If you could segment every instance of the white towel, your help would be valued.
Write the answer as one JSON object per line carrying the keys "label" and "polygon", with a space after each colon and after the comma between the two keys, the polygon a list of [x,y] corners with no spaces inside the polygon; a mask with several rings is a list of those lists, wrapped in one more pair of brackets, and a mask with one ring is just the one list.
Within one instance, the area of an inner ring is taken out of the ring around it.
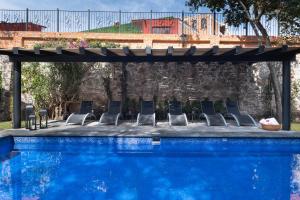
{"label": "white towel", "polygon": [[260,120],[260,122],[259,120],[260,124],[269,125],[279,125],[278,121],[274,118],[270,118],[264,119],[264,118]]}

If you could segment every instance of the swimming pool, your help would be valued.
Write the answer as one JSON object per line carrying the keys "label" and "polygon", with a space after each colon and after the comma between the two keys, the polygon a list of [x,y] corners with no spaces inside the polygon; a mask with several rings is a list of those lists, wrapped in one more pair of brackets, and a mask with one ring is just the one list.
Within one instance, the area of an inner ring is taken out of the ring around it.
{"label": "swimming pool", "polygon": [[[2,157],[6,151],[2,152],[0,168],[0,199],[32,200],[43,199],[132,199],[211,199],[215,200],[238,199],[300,199],[300,139],[249,139],[161,138],[160,144],[153,143],[151,138],[101,137],[15,137],[14,149],[9,156]],[[12,141],[8,139],[1,144],[2,149],[11,145]]]}

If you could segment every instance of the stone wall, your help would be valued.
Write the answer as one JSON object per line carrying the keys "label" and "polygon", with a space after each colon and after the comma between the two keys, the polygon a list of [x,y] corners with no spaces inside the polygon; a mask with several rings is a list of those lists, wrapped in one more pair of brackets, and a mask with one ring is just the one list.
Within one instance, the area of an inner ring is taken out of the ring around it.
{"label": "stone wall", "polygon": [[[134,99],[137,103],[140,98],[151,100],[155,95],[160,102],[174,98],[181,101],[198,101],[208,98],[214,101],[221,100],[228,98],[239,100],[241,109],[250,113],[256,116],[261,116],[269,112],[269,108],[265,100],[266,98],[265,88],[268,83],[268,69],[259,64],[255,65],[250,65],[244,64],[234,65],[229,62],[221,65],[217,63],[206,64],[202,63],[190,64],[192,63],[163,63],[129,63],[126,65],[127,75],[127,95],[129,99]],[[94,72],[88,75],[81,87],[81,96],[83,100],[89,97],[103,106],[107,100],[105,90],[101,81],[101,76],[100,71]],[[112,69],[111,74],[110,86],[113,100],[121,100],[121,76],[122,78],[121,64],[110,64]]]}
{"label": "stone wall", "polygon": [[[86,73],[81,84],[80,89],[80,99],[83,100],[93,100],[95,105],[100,108],[106,105],[108,98],[105,87],[104,86],[104,78],[108,78],[110,81],[110,90],[113,91],[112,96],[113,99],[117,99],[121,98],[121,89],[120,82],[122,74],[121,69],[121,64],[100,63],[96,63],[92,68],[91,70]],[[116,69],[120,69],[121,70],[116,70]]]}

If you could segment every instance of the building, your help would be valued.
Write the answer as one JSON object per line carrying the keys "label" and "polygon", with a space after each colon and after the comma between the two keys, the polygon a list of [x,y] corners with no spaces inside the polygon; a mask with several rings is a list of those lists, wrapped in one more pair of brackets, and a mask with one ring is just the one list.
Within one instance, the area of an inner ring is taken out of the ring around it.
{"label": "building", "polygon": [[45,28],[47,27],[40,25],[29,22],[30,23],[22,23],[24,22],[18,23],[14,23],[0,22],[0,31],[38,31],[40,32]]}
{"label": "building", "polygon": [[182,28],[184,28],[184,34],[205,35],[210,35],[214,34],[221,35],[228,34],[225,24],[220,24],[218,21],[214,22],[213,16],[210,14],[200,14],[198,15],[188,16],[184,18],[184,23],[182,27],[182,19],[170,17],[158,19],[142,19],[132,20],[132,25],[138,28],[142,33],[147,34],[151,33],[156,34],[177,34],[182,35]]}
{"label": "building", "polygon": [[182,31],[179,31],[180,27],[179,24],[181,24],[179,19],[177,18],[164,18],[160,19],[144,19],[132,20],[132,24],[136,27],[141,30],[142,33],[147,34],[151,33],[156,34],[177,34]]}

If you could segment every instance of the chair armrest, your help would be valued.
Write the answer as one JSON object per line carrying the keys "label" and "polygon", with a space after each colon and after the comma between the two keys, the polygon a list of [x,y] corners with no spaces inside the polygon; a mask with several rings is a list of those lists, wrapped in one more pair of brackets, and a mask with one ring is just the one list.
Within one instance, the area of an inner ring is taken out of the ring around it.
{"label": "chair armrest", "polygon": [[115,125],[118,126],[118,124],[120,113],[118,113],[116,118]]}
{"label": "chair armrest", "polygon": [[188,121],[186,113],[183,113],[186,123],[186,126],[188,126]]}
{"label": "chair armrest", "polygon": [[168,122],[169,126],[173,125],[171,123],[171,115],[172,114],[168,113],[167,118],[168,118]]}
{"label": "chair armrest", "polygon": [[138,113],[137,118],[137,126],[139,126],[139,123],[140,113]]}
{"label": "chair armrest", "polygon": [[66,125],[68,125],[69,121],[71,118],[75,113],[73,113],[70,115],[69,116],[66,121]]}

